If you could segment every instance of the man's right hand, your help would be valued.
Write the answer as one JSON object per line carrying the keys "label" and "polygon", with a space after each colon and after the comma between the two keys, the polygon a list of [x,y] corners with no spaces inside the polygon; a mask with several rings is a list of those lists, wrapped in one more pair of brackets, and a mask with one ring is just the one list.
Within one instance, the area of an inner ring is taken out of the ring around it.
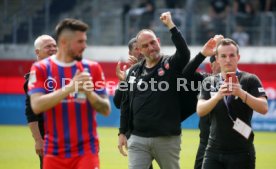
{"label": "man's right hand", "polygon": [[125,65],[123,66],[123,70],[121,70],[121,62],[119,61],[116,67],[116,75],[120,81],[124,81],[126,77],[126,70],[127,66]]}
{"label": "man's right hand", "polygon": [[[123,156],[127,156],[127,153],[125,151],[126,149],[127,151],[128,146],[127,148],[127,139],[125,135],[121,133],[119,136],[118,144],[118,148],[120,152]],[[125,149],[124,151],[124,146],[125,148]]]}
{"label": "man's right hand", "polygon": [[213,37],[216,42],[216,46],[224,37],[223,35],[219,34],[220,35],[216,35]]}
{"label": "man's right hand", "polygon": [[215,50],[214,50],[216,46],[216,42],[214,38],[212,38],[208,40],[204,45],[201,51],[201,55],[202,53],[205,57],[214,55],[215,54]]}
{"label": "man's right hand", "polygon": [[42,139],[35,140],[35,146],[36,154],[40,156],[43,156],[43,139],[41,138]]}
{"label": "man's right hand", "polygon": [[133,65],[137,63],[138,61],[138,60],[135,56],[129,55],[128,59],[128,63],[131,65]]}
{"label": "man's right hand", "polygon": [[92,78],[90,74],[86,72],[82,72],[79,70],[77,70],[71,82],[66,86],[69,88],[70,92],[72,92],[85,91],[83,87],[84,87],[84,83],[87,87],[88,86],[92,85],[93,88],[93,84],[88,85],[90,84],[87,83],[93,83],[92,80]]}
{"label": "man's right hand", "polygon": [[215,36],[207,41],[203,47],[201,51],[202,54],[207,57],[207,56],[211,56],[215,55],[215,53],[216,45],[224,38],[223,35],[215,35]]}
{"label": "man's right hand", "polygon": [[161,14],[160,19],[163,23],[163,24],[167,26],[169,30],[173,28],[174,26],[175,28],[175,25],[172,20],[171,15],[171,13],[169,12],[165,12]]}

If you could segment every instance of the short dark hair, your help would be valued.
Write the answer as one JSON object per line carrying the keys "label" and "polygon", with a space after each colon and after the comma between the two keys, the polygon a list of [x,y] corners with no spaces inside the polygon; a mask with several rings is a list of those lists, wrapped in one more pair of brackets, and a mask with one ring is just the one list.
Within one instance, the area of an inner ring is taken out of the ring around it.
{"label": "short dark hair", "polygon": [[58,23],[55,29],[56,36],[56,40],[58,40],[61,34],[64,30],[74,31],[78,31],[85,32],[88,30],[89,26],[85,23],[80,20],[75,19],[71,18],[67,18],[63,20]]}
{"label": "short dark hair", "polygon": [[218,47],[221,46],[225,46],[233,44],[235,47],[236,45],[237,50],[237,54],[239,54],[239,47],[237,43],[233,40],[229,38],[225,38],[220,41],[219,42],[216,47],[216,56],[218,53]]}
{"label": "short dark hair", "polygon": [[214,63],[212,62],[216,61],[216,58],[214,54],[213,56],[210,57],[210,63]]}
{"label": "short dark hair", "polygon": [[136,37],[132,38],[128,43],[129,52],[130,51],[134,50],[133,49],[133,44],[137,42],[137,41]]}

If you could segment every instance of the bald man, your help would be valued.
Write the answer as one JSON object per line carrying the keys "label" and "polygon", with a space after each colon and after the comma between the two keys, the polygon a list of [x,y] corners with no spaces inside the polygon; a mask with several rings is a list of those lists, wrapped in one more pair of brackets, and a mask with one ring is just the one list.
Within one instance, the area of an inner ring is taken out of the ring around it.
{"label": "bald man", "polygon": [[47,35],[41,35],[36,39],[34,43],[35,51],[36,56],[38,61],[43,59],[54,54],[56,54],[57,50],[57,47],[56,42],[51,36]]}
{"label": "bald man", "polygon": [[[31,107],[30,102],[30,98],[27,93],[28,91],[28,86],[27,86],[29,79],[29,74],[28,72],[25,76],[24,90],[26,95],[25,104],[26,104],[25,113],[31,132],[35,142],[35,147],[36,153],[39,157],[40,159],[40,168],[42,169],[43,163],[43,139],[44,133],[43,120],[43,116],[41,115],[35,115]],[[47,35],[42,35],[38,37],[37,38],[34,43],[35,52],[38,61],[48,57],[54,54],[56,54],[57,50],[57,47],[56,42],[51,36]]]}
{"label": "bald man", "polygon": [[[173,43],[175,44],[176,50],[175,54],[171,55],[164,55],[160,53],[161,48],[160,41],[152,30],[144,29],[139,32],[136,37],[137,41],[138,51],[144,56],[145,60],[133,66],[129,71],[126,81],[129,87],[127,91],[123,93],[123,97],[121,107],[121,122],[128,122],[124,127],[120,126],[119,133],[124,134],[129,131],[131,136],[128,140],[125,139],[123,147],[127,149],[128,153],[129,169],[148,169],[153,159],[155,159],[161,169],[180,169],[180,164],[179,166],[181,135],[181,106],[178,98],[177,86],[176,82],[182,70],[188,62],[190,58],[190,52],[186,43],[180,32],[172,21],[170,12],[161,13],[160,19],[171,33]],[[167,89],[163,88],[167,86]]]}

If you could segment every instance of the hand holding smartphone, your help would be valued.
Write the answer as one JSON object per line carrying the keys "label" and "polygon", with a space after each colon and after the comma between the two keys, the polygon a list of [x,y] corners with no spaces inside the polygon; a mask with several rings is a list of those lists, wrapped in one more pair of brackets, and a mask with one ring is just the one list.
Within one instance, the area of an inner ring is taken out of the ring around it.
{"label": "hand holding smartphone", "polygon": [[232,84],[234,83],[238,83],[238,79],[236,75],[236,72],[228,72],[227,71],[226,76],[225,82],[229,83],[228,90],[228,91],[232,91]]}
{"label": "hand holding smartphone", "polygon": [[236,72],[227,72],[226,75],[226,82],[231,83],[238,83],[238,78],[237,80]]}

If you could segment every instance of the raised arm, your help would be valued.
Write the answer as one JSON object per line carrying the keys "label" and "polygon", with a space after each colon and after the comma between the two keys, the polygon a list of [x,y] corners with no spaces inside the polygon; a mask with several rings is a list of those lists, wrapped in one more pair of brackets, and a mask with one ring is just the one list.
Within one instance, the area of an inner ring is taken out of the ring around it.
{"label": "raised arm", "polygon": [[215,54],[215,50],[216,44],[224,37],[221,35],[216,35],[212,38],[211,38],[206,42],[201,50],[202,51],[188,63],[183,70],[182,73],[184,77],[190,79],[188,80],[193,80],[202,81],[204,77],[204,76],[198,73],[196,73],[196,70],[204,60],[205,58],[209,56],[213,56]]}
{"label": "raised arm", "polygon": [[181,33],[177,28],[173,22],[171,17],[171,13],[170,12],[166,12],[161,14],[160,19],[164,24],[170,31],[172,35],[171,37],[174,44],[176,48],[176,53],[172,56],[171,61],[172,63],[173,61],[173,65],[176,65],[176,68],[180,73],[182,70],[189,61],[190,59],[190,51],[186,43],[186,42]]}
{"label": "raised arm", "polygon": [[204,60],[206,57],[202,54],[200,53],[196,55],[197,56],[193,58],[185,67],[182,72],[182,76],[183,74],[184,78],[186,78],[191,81],[193,80],[198,81],[202,81],[204,79],[203,75],[200,74],[196,72],[196,70]]}

